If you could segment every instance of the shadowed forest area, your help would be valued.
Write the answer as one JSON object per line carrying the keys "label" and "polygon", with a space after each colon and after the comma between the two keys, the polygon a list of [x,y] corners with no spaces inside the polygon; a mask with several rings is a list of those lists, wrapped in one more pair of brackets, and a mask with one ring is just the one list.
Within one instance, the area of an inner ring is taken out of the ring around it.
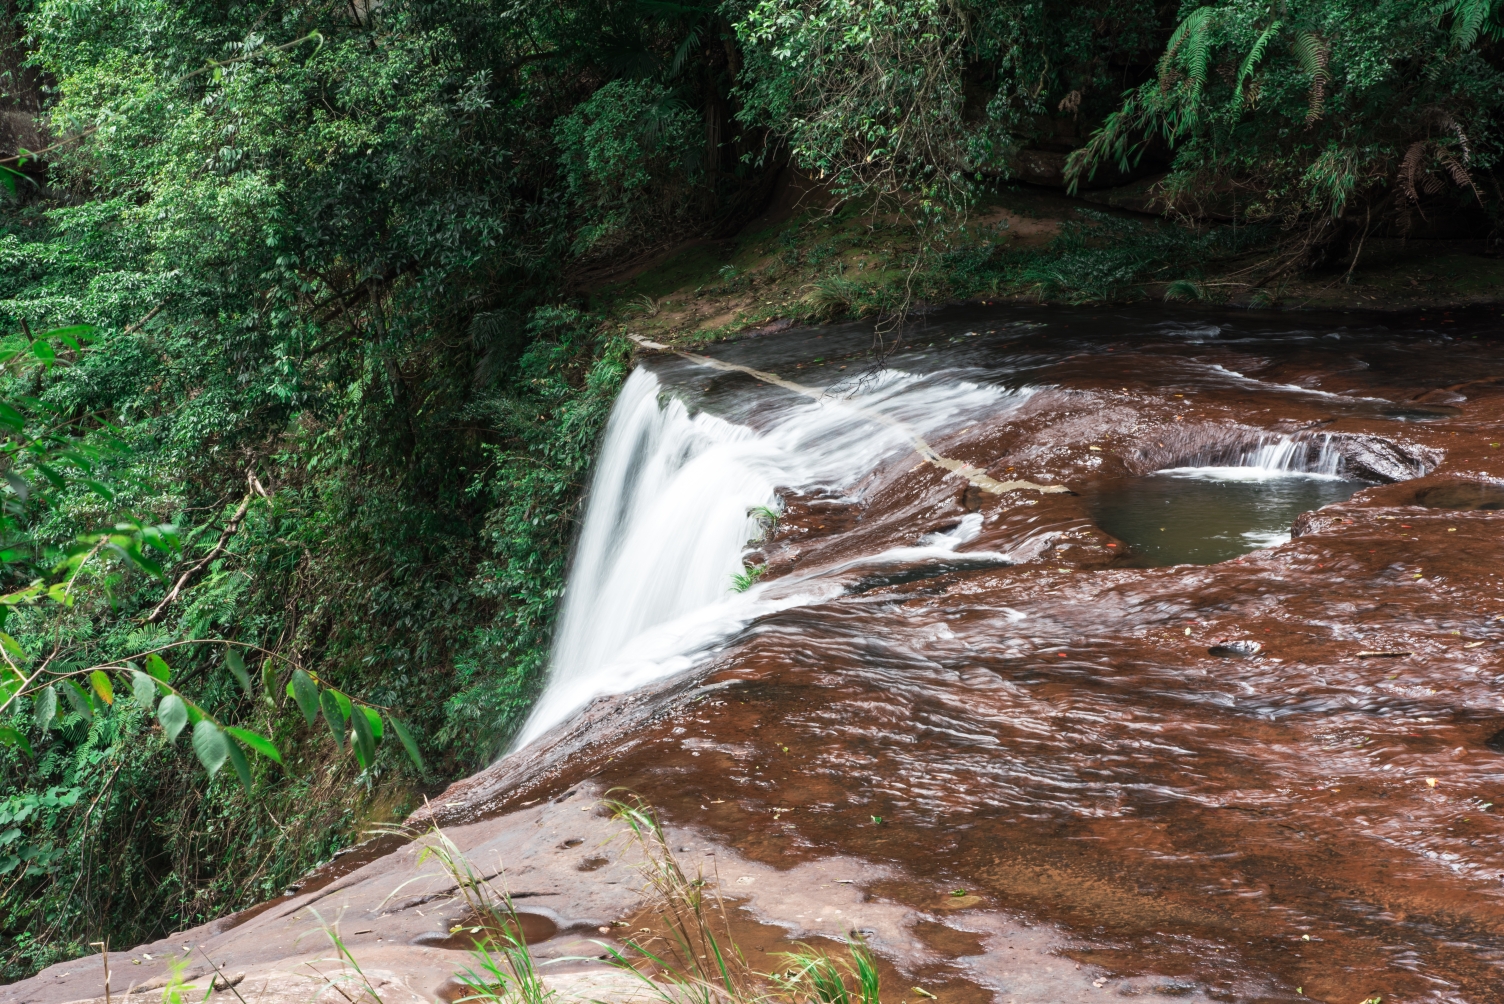
{"label": "shadowed forest area", "polygon": [[16,980],[100,942],[141,943],[280,894],[302,874],[507,749],[539,688],[585,479],[637,335],[705,340],[760,325],[870,317],[895,338],[926,307],[968,299],[1108,303],[1149,298],[1235,306],[1447,307],[1493,301],[1504,244],[1504,28],[1498,0],[1290,0],[1204,4],[1116,0],[219,0],[7,0],[0,38],[4,109],[0,119],[0,313],[3,317],[0,668],[0,978]]}

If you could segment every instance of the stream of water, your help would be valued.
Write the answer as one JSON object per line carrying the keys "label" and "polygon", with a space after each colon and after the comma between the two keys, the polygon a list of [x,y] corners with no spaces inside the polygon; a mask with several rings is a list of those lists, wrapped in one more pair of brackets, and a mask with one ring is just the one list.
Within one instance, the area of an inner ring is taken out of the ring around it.
{"label": "stream of water", "polygon": [[[874,367],[871,329],[856,325],[746,339],[706,349],[712,360],[650,355],[628,381],[609,424],[568,586],[547,688],[518,744],[548,746],[591,703],[697,680],[698,704],[652,704],[599,737],[576,768],[639,791],[676,817],[722,832],[742,853],[778,864],[834,852],[895,863],[911,882],[885,893],[915,904],[960,887],[978,904],[1075,931],[1071,956],[1108,972],[1216,1000],[1504,1000],[1504,829],[1499,824],[1504,632],[1504,447],[1504,353],[1488,325],[1391,331],[1353,321],[1010,309],[939,315]],[[1007,979],[974,969],[972,979],[1006,1001]]]}

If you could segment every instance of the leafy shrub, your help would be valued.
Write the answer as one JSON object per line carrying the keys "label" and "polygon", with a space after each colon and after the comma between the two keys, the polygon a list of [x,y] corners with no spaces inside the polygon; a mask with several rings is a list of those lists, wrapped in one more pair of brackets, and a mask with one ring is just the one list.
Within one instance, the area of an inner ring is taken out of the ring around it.
{"label": "leafy shrub", "polygon": [[614,80],[604,85],[557,122],[554,129],[563,178],[576,207],[589,222],[581,230],[575,245],[580,252],[608,244],[643,240],[642,230],[660,213],[669,218],[679,215],[686,194],[701,172],[702,129],[697,116],[666,86],[647,80]]}

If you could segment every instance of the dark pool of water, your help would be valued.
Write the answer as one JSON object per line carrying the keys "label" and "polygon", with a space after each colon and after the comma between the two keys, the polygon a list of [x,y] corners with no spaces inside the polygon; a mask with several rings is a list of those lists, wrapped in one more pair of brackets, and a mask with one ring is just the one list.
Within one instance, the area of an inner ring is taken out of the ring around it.
{"label": "dark pool of water", "polygon": [[1103,484],[1090,497],[1091,510],[1098,525],[1130,546],[1133,566],[1152,567],[1179,564],[1212,564],[1290,540],[1290,525],[1300,513],[1345,500],[1365,485],[1358,481],[1303,475],[1262,476],[1247,468],[1191,468]]}

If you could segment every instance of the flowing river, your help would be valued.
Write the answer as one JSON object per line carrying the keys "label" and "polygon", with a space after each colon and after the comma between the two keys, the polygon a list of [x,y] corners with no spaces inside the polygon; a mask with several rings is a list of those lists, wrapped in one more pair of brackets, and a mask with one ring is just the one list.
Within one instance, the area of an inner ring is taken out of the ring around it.
{"label": "flowing river", "polygon": [[[904,875],[884,892],[952,920],[983,910],[1070,931],[1069,957],[1103,971],[1104,989],[1225,1000],[1504,1001],[1504,675],[1504,554],[1504,353],[1493,328],[1432,316],[1397,332],[1360,320],[1017,308],[945,312],[917,322],[879,367],[863,324],[751,337],[688,354],[648,353],[625,386],[609,425],[568,587],[549,683],[509,762],[515,776],[588,777],[636,788],[677,820],[718,834],[742,854],[784,868],[836,852],[891,864]],[[956,999],[1008,1000],[1008,977],[966,961],[985,951],[955,948]]]}

